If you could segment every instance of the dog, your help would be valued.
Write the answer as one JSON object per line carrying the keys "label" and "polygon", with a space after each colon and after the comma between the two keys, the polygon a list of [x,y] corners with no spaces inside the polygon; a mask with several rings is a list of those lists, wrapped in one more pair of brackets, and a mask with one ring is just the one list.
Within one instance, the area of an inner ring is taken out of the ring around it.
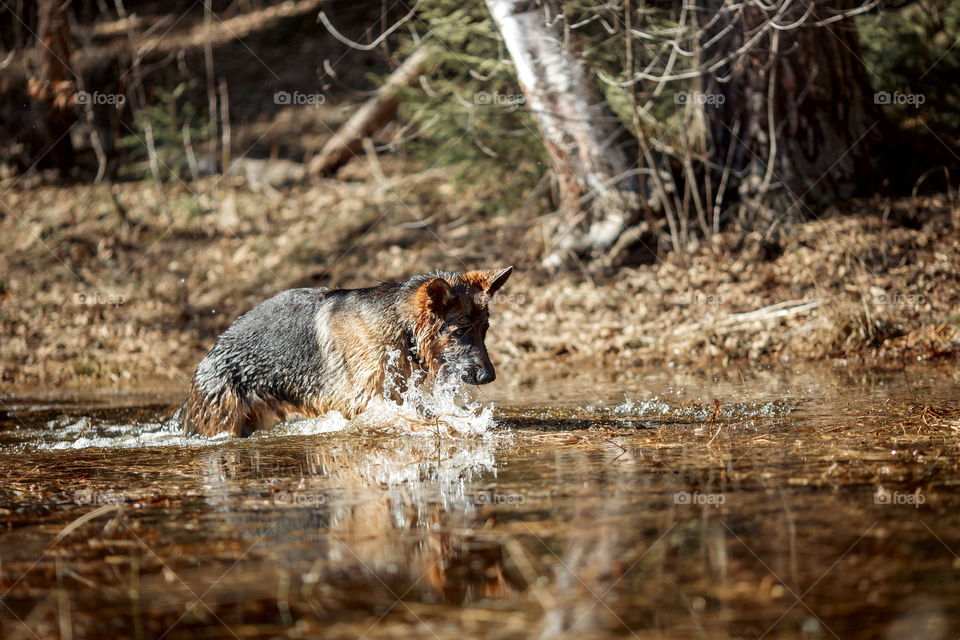
{"label": "dog", "polygon": [[485,346],[490,300],[509,278],[513,267],[493,269],[420,275],[403,282],[353,290],[293,289],[277,294],[239,317],[220,337],[195,370],[186,399],[177,416],[186,433],[208,436],[226,432],[241,437],[272,427],[292,417],[315,417],[337,410],[348,419],[360,413],[374,397],[399,394],[394,381],[408,380],[418,370],[434,374],[436,383],[488,384],[497,377]]}

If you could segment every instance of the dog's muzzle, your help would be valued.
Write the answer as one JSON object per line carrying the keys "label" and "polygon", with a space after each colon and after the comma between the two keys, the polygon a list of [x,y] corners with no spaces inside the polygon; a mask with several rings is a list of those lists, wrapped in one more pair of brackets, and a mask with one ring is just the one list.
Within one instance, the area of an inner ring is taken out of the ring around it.
{"label": "dog's muzzle", "polygon": [[476,367],[468,369],[462,373],[461,380],[467,384],[478,385],[492,383],[496,378],[496,374],[493,366],[487,367]]}

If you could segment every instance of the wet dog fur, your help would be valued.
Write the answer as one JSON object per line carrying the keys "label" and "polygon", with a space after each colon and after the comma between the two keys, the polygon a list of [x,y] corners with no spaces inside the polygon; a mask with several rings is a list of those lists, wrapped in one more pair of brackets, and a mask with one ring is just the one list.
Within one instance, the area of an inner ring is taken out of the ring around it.
{"label": "wet dog fur", "polygon": [[240,316],[222,335],[194,372],[186,400],[177,417],[187,433],[207,436],[225,432],[244,437],[295,416],[316,417],[336,409],[348,418],[360,413],[373,398],[384,393],[388,379],[408,380],[415,369],[433,373],[439,381],[457,380],[465,384],[485,384],[495,380],[495,372],[485,346],[490,300],[509,278],[513,267],[495,269],[422,275],[403,282],[351,290],[295,289],[282,292]]}

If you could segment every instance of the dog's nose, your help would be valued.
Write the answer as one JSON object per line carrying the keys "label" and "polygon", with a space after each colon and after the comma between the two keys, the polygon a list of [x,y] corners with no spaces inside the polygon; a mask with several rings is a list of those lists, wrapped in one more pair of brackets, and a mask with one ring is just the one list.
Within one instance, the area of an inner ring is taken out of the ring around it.
{"label": "dog's nose", "polygon": [[493,382],[496,378],[495,370],[491,367],[488,368],[476,369],[473,376],[474,378],[473,384],[485,384]]}

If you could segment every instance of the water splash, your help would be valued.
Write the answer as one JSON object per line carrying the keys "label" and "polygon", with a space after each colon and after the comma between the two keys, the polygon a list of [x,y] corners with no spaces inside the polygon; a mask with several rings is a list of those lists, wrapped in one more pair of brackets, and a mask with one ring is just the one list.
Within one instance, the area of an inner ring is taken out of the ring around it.
{"label": "water splash", "polygon": [[198,446],[219,444],[232,438],[227,433],[209,437],[186,435],[168,421],[128,423],[117,423],[86,417],[53,420],[48,422],[45,429],[38,429],[32,443],[38,448],[54,450],[97,448],[117,448],[124,449],[144,447],[171,446]]}
{"label": "water splash", "polygon": [[[387,377],[382,398],[374,398],[363,412],[349,420],[336,410],[317,418],[290,420],[271,430],[253,434],[258,438],[314,435],[348,430],[367,433],[426,436],[438,438],[489,437],[496,427],[493,405],[471,400],[462,385],[455,383],[430,385],[425,374],[417,372],[407,381],[392,373]],[[209,437],[183,434],[172,420],[156,422],[120,423],[86,416],[54,419],[46,423],[45,428],[34,429],[20,434],[30,446],[42,449],[128,448],[166,446],[199,446],[220,444],[233,438],[225,434]],[[389,371],[396,372],[398,354],[390,354]]]}
{"label": "water splash", "polygon": [[702,404],[671,403],[658,396],[643,400],[628,399],[617,405],[605,407],[587,407],[589,411],[604,415],[631,418],[671,418],[697,422],[701,422],[710,418],[726,420],[741,420],[755,418],[778,418],[787,416],[800,405],[800,401],[734,402],[721,402],[716,405]]}
{"label": "water splash", "polygon": [[636,401],[629,399],[622,403],[613,407],[611,411],[614,414],[628,416],[639,416],[643,417],[654,416],[660,417],[671,413],[673,410],[669,404],[661,399],[657,396],[648,400]]}
{"label": "water splash", "polygon": [[[373,399],[362,413],[348,420],[339,412],[331,412],[319,418],[298,420],[280,426],[270,434],[303,435],[352,429],[368,432],[446,437],[489,437],[496,427],[493,406],[471,399],[463,386],[456,382],[428,384],[427,375],[417,370],[407,381],[389,374],[385,383],[383,397]],[[395,363],[397,355],[391,353],[391,363]]]}

